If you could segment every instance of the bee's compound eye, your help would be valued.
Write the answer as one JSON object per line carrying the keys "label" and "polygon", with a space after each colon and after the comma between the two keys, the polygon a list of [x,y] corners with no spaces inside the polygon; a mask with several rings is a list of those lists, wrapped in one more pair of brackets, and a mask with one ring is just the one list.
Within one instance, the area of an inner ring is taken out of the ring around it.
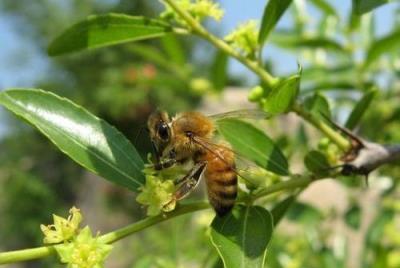
{"label": "bee's compound eye", "polygon": [[160,122],[157,127],[157,132],[159,136],[162,140],[167,141],[169,138],[169,132],[168,125],[164,122]]}

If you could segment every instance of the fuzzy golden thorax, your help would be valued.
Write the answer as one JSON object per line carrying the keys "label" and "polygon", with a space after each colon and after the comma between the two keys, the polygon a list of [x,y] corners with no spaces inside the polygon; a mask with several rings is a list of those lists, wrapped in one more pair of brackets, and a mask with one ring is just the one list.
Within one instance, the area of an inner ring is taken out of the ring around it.
{"label": "fuzzy golden thorax", "polygon": [[196,138],[205,139],[211,139],[214,129],[214,124],[209,118],[198,112],[185,112],[178,115],[172,119],[171,126],[172,131],[171,144],[179,157],[177,158],[187,158],[191,156],[197,152],[204,150],[204,148],[192,140]]}

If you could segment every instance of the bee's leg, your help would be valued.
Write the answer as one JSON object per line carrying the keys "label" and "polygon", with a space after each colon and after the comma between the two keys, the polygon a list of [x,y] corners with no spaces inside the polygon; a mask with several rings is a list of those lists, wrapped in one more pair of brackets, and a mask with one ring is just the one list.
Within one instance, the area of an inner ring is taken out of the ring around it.
{"label": "bee's leg", "polygon": [[160,170],[171,167],[171,166],[175,165],[177,161],[175,160],[177,159],[171,158],[163,161],[161,161],[159,162],[154,164],[154,169],[156,170]]}
{"label": "bee's leg", "polygon": [[182,199],[191,193],[198,185],[200,181],[202,173],[203,173],[208,163],[204,162],[199,162],[201,163],[198,163],[191,169],[189,173],[182,178],[178,180],[179,182],[179,186],[177,190],[176,190],[172,199],[172,200],[176,201]]}

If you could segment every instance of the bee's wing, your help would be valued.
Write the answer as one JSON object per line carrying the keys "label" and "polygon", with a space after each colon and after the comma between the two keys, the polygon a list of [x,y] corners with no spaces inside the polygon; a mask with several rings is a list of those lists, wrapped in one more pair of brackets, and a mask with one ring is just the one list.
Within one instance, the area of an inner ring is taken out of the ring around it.
{"label": "bee's wing", "polygon": [[266,119],[271,117],[271,114],[270,114],[259,109],[244,109],[240,110],[236,110],[218,114],[210,115],[208,117],[215,121],[227,118],[237,118],[258,119]]}
{"label": "bee's wing", "polygon": [[247,178],[253,175],[257,175],[261,172],[259,171],[264,169],[260,167],[235,151],[228,146],[221,144],[217,144],[206,139],[196,136],[192,138],[197,144],[201,146],[206,150],[213,154],[228,165],[230,165],[228,160],[224,159],[224,156],[218,153],[218,148],[222,148],[222,149],[230,151],[234,154],[236,167],[232,169],[236,174],[245,180],[249,181]]}

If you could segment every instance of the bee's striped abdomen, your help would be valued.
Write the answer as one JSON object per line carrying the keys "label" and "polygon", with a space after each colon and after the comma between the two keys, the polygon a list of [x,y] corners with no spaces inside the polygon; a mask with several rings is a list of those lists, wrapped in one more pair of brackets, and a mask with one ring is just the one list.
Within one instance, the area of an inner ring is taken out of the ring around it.
{"label": "bee's striped abdomen", "polygon": [[[231,151],[220,148],[214,153],[208,152],[203,156],[207,162],[207,167],[204,174],[206,181],[209,201],[219,216],[223,216],[231,210],[235,203],[237,195],[237,175],[235,171],[234,155]],[[219,154],[222,157],[218,157]]]}

